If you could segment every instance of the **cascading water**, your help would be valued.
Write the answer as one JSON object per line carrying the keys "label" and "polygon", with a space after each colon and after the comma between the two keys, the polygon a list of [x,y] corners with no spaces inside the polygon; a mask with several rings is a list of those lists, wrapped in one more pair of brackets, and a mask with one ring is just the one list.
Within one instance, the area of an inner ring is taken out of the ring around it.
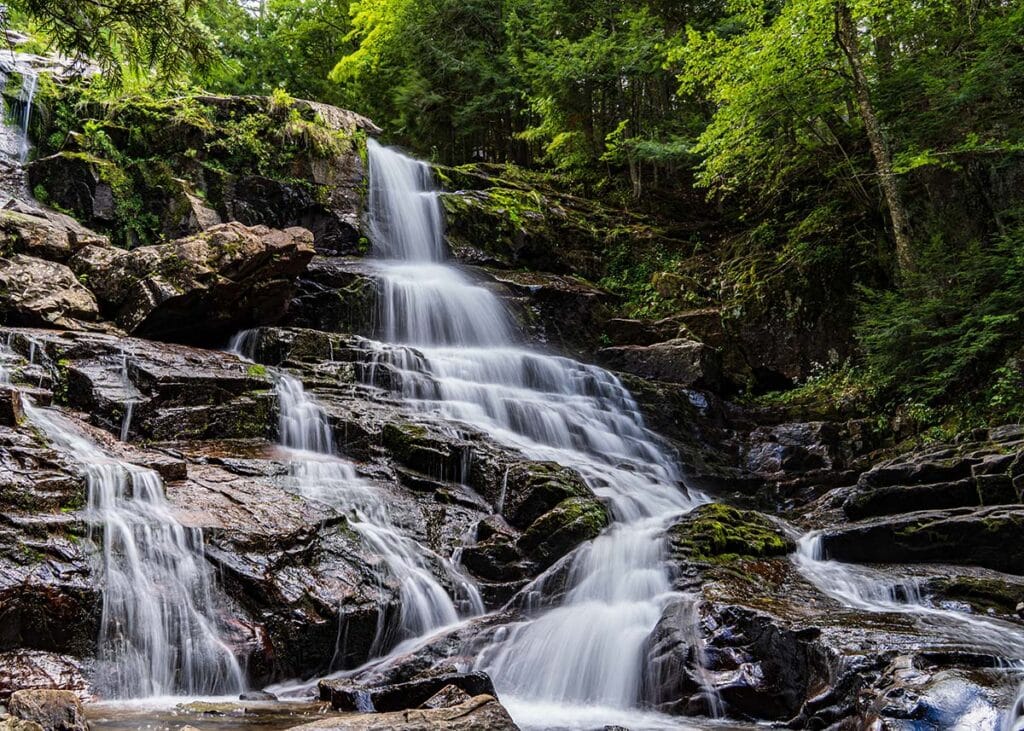
{"label": "cascading water", "polygon": [[89,542],[96,547],[99,573],[102,577],[102,613],[95,686],[102,696],[114,698],[137,698],[180,694],[199,695],[238,693],[245,685],[243,673],[234,655],[219,634],[212,573],[204,557],[201,531],[183,527],[176,519],[164,494],[162,481],[156,472],[119,460],[106,453],[55,412],[37,407],[26,397],[26,416],[57,446],[64,449],[86,469],[88,503],[84,516],[89,526]]}
{"label": "cascading water", "polygon": [[10,59],[0,59],[0,83],[6,84],[12,74],[16,74],[21,78],[17,99],[8,115],[12,123],[5,122],[0,129],[0,161],[3,167],[4,187],[10,189],[3,191],[9,196],[13,194],[27,196],[23,167],[27,161],[30,150],[29,130],[34,99],[38,84],[38,74],[21,54],[11,52]]}
{"label": "cascading water", "polygon": [[[912,615],[927,631],[928,635],[941,642],[984,650],[1003,660],[1005,667],[1012,672],[1024,672],[1024,631],[1019,626],[993,619],[930,606],[923,600],[918,580],[892,581],[875,569],[828,560],[820,534],[811,531],[799,540],[794,562],[801,574],[823,593],[848,607],[872,613],[896,613]],[[1006,713],[1002,725],[1004,731],[1019,728],[1024,722],[1024,684],[1016,700]]]}
{"label": "cascading water", "polygon": [[[381,558],[389,574],[400,586],[400,616],[397,627],[388,626],[383,615],[371,653],[385,653],[397,643],[423,635],[433,630],[456,623],[460,615],[455,602],[433,573],[427,549],[401,533],[391,520],[378,489],[361,478],[350,463],[338,457],[331,427],[325,412],[305,391],[301,382],[285,374],[276,374],[276,393],[279,405],[279,441],[289,452],[289,481],[291,488],[306,498],[327,504],[352,518],[349,524],[360,536],[372,553]],[[478,614],[483,612],[483,603],[475,586],[457,571],[449,561],[433,555],[438,566],[447,573],[465,613]],[[242,333],[232,342],[232,350],[246,357],[250,356],[246,333]]]}
{"label": "cascading water", "polygon": [[515,346],[513,322],[495,295],[444,261],[442,214],[427,165],[370,141],[370,229],[380,282],[379,335],[389,343],[378,347],[377,364],[398,371],[401,392],[410,405],[468,424],[535,460],[550,460],[574,468],[612,511],[616,523],[572,557],[567,594],[558,605],[505,630],[478,660],[478,666],[490,673],[505,702],[520,719],[542,714],[546,722],[575,718],[611,719],[639,705],[644,664],[644,643],[673,594],[664,556],[664,531],[668,522],[704,500],[686,491],[673,459],[645,427],[634,399],[613,375],[599,368]]}

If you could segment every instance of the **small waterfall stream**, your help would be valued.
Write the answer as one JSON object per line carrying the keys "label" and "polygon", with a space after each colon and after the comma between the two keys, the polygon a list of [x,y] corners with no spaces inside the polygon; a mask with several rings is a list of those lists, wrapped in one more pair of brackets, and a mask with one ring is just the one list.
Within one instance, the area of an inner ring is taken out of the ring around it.
{"label": "small waterfall stream", "polygon": [[[1008,622],[928,605],[922,597],[919,580],[894,581],[876,569],[866,566],[856,566],[828,559],[819,532],[811,532],[801,537],[793,560],[800,573],[823,593],[847,607],[871,613],[897,613],[910,615],[939,642],[978,650],[1002,659],[1008,672],[1024,673],[1024,629]],[[1006,712],[1002,724],[1003,731],[1024,727],[1024,685],[1022,685],[1015,702]]]}
{"label": "small waterfall stream", "polygon": [[[475,585],[460,573],[451,562],[433,554],[417,542],[407,537],[393,524],[379,490],[357,474],[352,464],[339,457],[330,423],[325,412],[306,392],[301,382],[287,374],[275,373],[276,393],[279,405],[279,443],[288,450],[289,485],[296,493],[329,506],[350,517],[349,526],[358,533],[371,553],[381,558],[389,574],[400,586],[400,616],[397,626],[389,626],[383,612],[371,654],[382,655],[405,640],[417,638],[434,630],[457,623],[461,619],[456,600],[472,615],[484,612],[483,603]],[[432,571],[431,560],[448,575],[457,595],[454,600]],[[232,343],[232,351],[247,357],[247,333],[242,332]]]}
{"label": "small waterfall stream", "polygon": [[0,126],[0,191],[4,194],[0,202],[12,197],[29,198],[23,165],[27,162],[31,147],[29,132],[33,105],[38,84],[38,74],[23,55],[11,51],[0,56],[0,84],[6,85],[12,75],[16,74],[21,78],[17,95]]}
{"label": "small waterfall stream", "polygon": [[615,524],[572,556],[566,597],[559,604],[504,630],[478,660],[477,667],[490,673],[503,699],[520,719],[543,717],[552,725],[580,718],[615,720],[640,703],[645,641],[673,594],[664,557],[664,531],[669,521],[705,500],[687,491],[672,457],[645,427],[634,399],[612,374],[597,367],[517,346],[512,321],[496,296],[444,260],[442,214],[428,166],[370,140],[369,145],[370,179],[370,226],[379,284],[379,334],[388,343],[380,345],[376,361],[399,372],[400,391],[409,405],[479,429],[531,459],[550,460],[574,468],[611,510]]}
{"label": "small waterfall stream", "polygon": [[216,614],[217,601],[212,572],[204,556],[202,535],[198,529],[187,529],[178,522],[164,494],[162,480],[155,471],[113,458],[57,413],[38,407],[25,397],[25,415],[56,446],[67,451],[86,471],[88,502],[84,515],[89,527],[89,544],[94,547],[102,583],[102,613],[95,684],[101,696],[112,698],[136,698],[173,695],[215,695],[240,692],[245,686],[243,673],[229,646],[220,636]]}

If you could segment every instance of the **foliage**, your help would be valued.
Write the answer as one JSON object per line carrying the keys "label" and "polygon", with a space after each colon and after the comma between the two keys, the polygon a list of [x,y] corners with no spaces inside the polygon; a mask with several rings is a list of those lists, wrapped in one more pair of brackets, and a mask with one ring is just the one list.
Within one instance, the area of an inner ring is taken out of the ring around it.
{"label": "foliage", "polygon": [[225,93],[271,94],[275,89],[285,89],[296,97],[338,104],[346,101],[344,90],[328,79],[328,74],[340,57],[351,48],[345,39],[351,30],[348,3],[337,0],[267,0],[261,4],[259,12],[253,12],[232,0],[215,0],[204,5],[202,19],[214,33],[223,61],[197,76],[197,81],[212,90]]}
{"label": "foliage", "polygon": [[142,76],[155,72],[161,80],[170,80],[196,68],[206,68],[215,61],[213,38],[198,16],[205,0],[107,0],[103,2],[92,0],[11,0],[8,5],[11,15],[9,20],[21,27],[30,27],[37,37],[45,38],[64,53],[81,60],[97,64],[103,69],[105,80],[119,82],[125,71]]}
{"label": "foliage", "polygon": [[1018,226],[988,246],[976,245],[962,251],[952,250],[941,241],[933,241],[922,269],[902,291],[867,292],[863,318],[856,332],[871,376],[885,397],[912,408],[925,409],[972,407],[1011,419],[1024,416],[1021,398],[1024,385],[1019,358],[1012,352],[1021,348],[1024,331],[1024,227]]}

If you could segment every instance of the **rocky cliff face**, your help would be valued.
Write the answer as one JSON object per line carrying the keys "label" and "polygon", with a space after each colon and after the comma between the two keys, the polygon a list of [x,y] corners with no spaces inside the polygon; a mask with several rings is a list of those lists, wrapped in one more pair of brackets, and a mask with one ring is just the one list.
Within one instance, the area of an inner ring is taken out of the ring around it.
{"label": "rocky cliff face", "polygon": [[[459,596],[439,558],[453,557],[481,594],[487,613],[322,693],[340,709],[363,691],[388,703],[435,703],[413,713],[424,728],[514,728],[501,706],[460,674],[499,625],[535,609],[538,576],[551,603],[565,590],[571,551],[605,529],[609,511],[572,469],[531,459],[464,424],[411,408],[394,394],[402,373],[377,357],[378,283],[362,255],[360,224],[365,171],[359,141],[374,126],[356,115],[299,101],[198,97],[175,110],[127,105],[100,124],[106,143],[72,137],[31,165],[31,181],[45,202],[23,200],[0,218],[0,402],[0,702],[19,689],[62,688],[89,695],[103,592],[91,541],[84,468],[26,418],[23,401],[52,405],[111,456],[157,471],[180,524],[202,530],[206,560],[215,568],[223,598],[216,620],[253,686],[362,666],[379,648],[380,632],[396,622],[402,588],[352,527],[352,514],[289,490],[287,461],[278,445],[279,378],[294,376],[324,410],[334,440],[406,536],[421,546],[436,580]],[[718,500],[677,521],[667,536],[676,592],[647,642],[651,660],[643,691],[646,706],[667,713],[783,722],[792,728],[928,723],[943,728],[954,699],[973,702],[978,718],[992,720],[1013,693],[998,651],[971,647],[969,633],[944,635],[898,607],[882,613],[846,605],[798,570],[794,555],[801,530],[816,529],[830,558],[878,565],[878,580],[909,581],[924,603],[1022,628],[1024,556],[1020,555],[1024,442],[1019,429],[996,429],[959,444],[924,448],[893,458],[871,425],[832,413],[801,413],[740,406],[727,401],[740,380],[762,367],[789,376],[789,365],[750,360],[757,341],[728,331],[715,310],[659,322],[615,319],[615,298],[590,282],[603,274],[592,242],[609,233],[609,212],[579,200],[552,201],[520,184],[497,187],[485,171],[446,172],[450,248],[476,280],[505,299],[527,337],[561,352],[589,354],[621,373],[654,428],[676,452],[691,484],[707,489]],[[215,349],[246,327],[250,359]],[[385,728],[394,719],[381,714],[364,727]],[[425,678],[446,678],[426,695]],[[277,141],[286,154],[259,153]],[[756,318],[745,326],[766,338]]]}

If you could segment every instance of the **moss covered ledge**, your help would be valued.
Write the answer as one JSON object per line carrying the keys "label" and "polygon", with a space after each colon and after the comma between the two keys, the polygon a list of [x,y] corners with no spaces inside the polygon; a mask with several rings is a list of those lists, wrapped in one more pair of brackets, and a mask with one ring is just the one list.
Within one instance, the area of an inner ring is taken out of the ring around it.
{"label": "moss covered ledge", "polygon": [[759,513],[752,511],[739,509],[719,503],[711,503],[700,507],[683,517],[668,530],[673,557],[678,561],[694,561],[712,563],[726,563],[742,558],[766,558],[786,555],[795,549],[795,543],[786,536],[778,525]]}

